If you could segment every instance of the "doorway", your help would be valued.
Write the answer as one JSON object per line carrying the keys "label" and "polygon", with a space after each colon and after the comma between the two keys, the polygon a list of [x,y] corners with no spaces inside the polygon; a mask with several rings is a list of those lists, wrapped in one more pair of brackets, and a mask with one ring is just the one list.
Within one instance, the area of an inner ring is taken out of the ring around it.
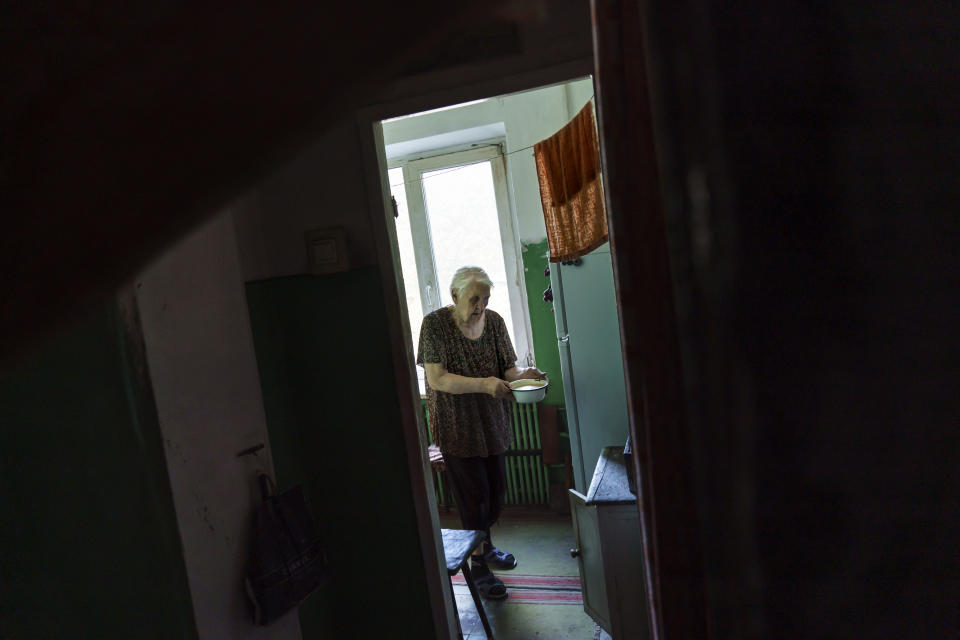
{"label": "doorway", "polygon": [[[559,410],[561,426],[565,405],[555,305],[543,295],[552,284],[532,146],[560,129],[594,96],[591,77],[387,118],[363,120],[361,126],[374,124],[378,177],[387,193],[387,241],[396,268],[397,304],[403,311],[407,377],[414,388],[413,407],[418,418],[417,440],[425,445],[430,442],[429,419],[423,412],[424,375],[421,367],[411,367],[417,353],[419,328],[424,315],[450,303],[449,284],[453,271],[460,266],[478,264],[487,270],[495,284],[490,306],[504,316],[520,365],[537,365],[551,376],[551,387],[546,402]],[[541,585],[550,580],[561,585],[561,578],[578,578],[577,563],[570,555],[573,539],[566,493],[573,480],[566,429],[562,434],[567,459],[559,464],[545,465],[539,451],[529,452],[543,443],[535,418],[522,420],[525,459],[508,459],[508,509],[501,524],[505,538],[520,547],[536,548],[524,539],[525,528],[534,536],[556,538],[554,575],[535,575]],[[440,527],[460,528],[441,474],[428,476],[424,485],[431,513]],[[581,632],[574,637],[593,637],[594,626],[578,601],[565,611],[580,617]],[[505,602],[519,604],[531,593],[514,579],[516,597]],[[564,594],[550,594],[557,601],[574,591],[567,580]],[[453,589],[468,610],[472,602]],[[539,567],[528,555],[526,567]]]}

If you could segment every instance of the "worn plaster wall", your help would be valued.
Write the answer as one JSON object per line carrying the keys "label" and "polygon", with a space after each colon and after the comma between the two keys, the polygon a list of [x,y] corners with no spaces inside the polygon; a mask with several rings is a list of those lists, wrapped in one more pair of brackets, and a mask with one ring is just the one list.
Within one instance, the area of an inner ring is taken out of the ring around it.
{"label": "worn plaster wall", "polygon": [[[300,638],[298,617],[294,611],[266,627],[253,626],[243,587],[243,581],[254,508],[260,503],[255,482],[258,471],[272,472],[270,441],[267,432],[231,215],[227,211],[213,218],[175,245],[136,279],[136,292],[159,419],[199,637],[203,639],[295,640]],[[257,455],[238,458],[237,452],[259,444],[266,446]]]}

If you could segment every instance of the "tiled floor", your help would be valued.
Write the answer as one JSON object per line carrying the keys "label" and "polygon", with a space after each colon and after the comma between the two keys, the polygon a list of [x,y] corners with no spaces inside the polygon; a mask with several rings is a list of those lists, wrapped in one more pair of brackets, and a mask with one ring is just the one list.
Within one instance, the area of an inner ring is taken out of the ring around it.
{"label": "tiled floor", "polygon": [[[527,575],[574,576],[578,574],[577,561],[568,554],[573,544],[573,535],[569,516],[557,516],[550,514],[520,514],[507,512],[491,532],[495,546],[516,555],[519,566],[513,571]],[[500,601],[484,601],[485,609],[497,640],[592,640],[596,638],[610,638],[605,634],[596,635],[597,627],[580,605],[512,604],[509,597]],[[464,637],[473,640],[486,638],[471,596],[465,586],[456,586],[455,591]],[[445,528],[461,528],[457,515],[440,514],[441,526]]]}

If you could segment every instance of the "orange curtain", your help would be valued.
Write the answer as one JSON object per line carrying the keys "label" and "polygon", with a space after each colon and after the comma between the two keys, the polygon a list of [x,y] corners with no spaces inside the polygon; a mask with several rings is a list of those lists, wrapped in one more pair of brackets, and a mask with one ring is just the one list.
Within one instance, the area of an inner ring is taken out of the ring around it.
{"label": "orange curtain", "polygon": [[534,149],[551,262],[560,262],[574,259],[591,251],[607,241],[608,233],[600,175],[600,158],[592,105],[590,101],[563,129],[552,136],[536,144]]}

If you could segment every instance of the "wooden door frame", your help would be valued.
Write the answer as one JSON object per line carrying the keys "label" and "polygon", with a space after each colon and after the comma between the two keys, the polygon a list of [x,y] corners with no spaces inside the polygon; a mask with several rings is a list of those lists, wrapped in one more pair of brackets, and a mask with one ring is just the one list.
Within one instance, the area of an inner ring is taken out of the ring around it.
{"label": "wooden door frame", "polygon": [[640,490],[638,505],[644,550],[652,636],[653,640],[709,638],[702,551],[691,479],[677,327],[664,212],[662,207],[641,8],[639,0],[591,0],[596,71],[594,75],[604,172],[605,194],[618,305],[634,467]]}
{"label": "wooden door frame", "polygon": [[592,59],[584,59],[516,74],[505,74],[495,78],[480,78],[445,89],[431,91],[415,97],[401,98],[359,110],[356,117],[357,133],[363,157],[368,210],[375,243],[383,298],[388,317],[389,335],[397,395],[406,449],[405,453],[411,480],[415,511],[436,638],[456,638],[457,623],[451,603],[452,597],[444,563],[431,471],[422,435],[425,431],[417,381],[414,371],[415,361],[411,341],[407,339],[409,324],[392,219],[393,215],[381,129],[376,125],[384,119],[489,97],[535,89],[588,76],[594,72]]}

